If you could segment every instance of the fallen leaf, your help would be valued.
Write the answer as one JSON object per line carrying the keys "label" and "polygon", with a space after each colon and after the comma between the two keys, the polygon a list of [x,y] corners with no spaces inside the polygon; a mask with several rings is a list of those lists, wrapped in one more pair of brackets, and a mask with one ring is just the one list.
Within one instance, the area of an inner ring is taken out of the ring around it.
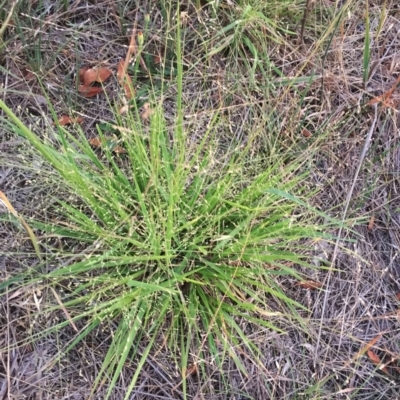
{"label": "fallen leaf", "polygon": [[180,14],[180,21],[182,25],[187,25],[187,24],[189,20],[189,13],[185,11],[182,11]]}
{"label": "fallen leaf", "polygon": [[371,231],[372,231],[372,230],[374,226],[375,216],[373,215],[371,215],[368,226],[368,230]]}
{"label": "fallen leaf", "polygon": [[80,83],[82,84],[84,83],[84,79],[86,71],[87,71],[91,68],[87,66],[80,68],[78,74]]}
{"label": "fallen leaf", "polygon": [[117,67],[117,79],[120,83],[122,80],[125,76],[125,61],[122,59],[121,59],[118,64]]}
{"label": "fallen leaf", "polygon": [[108,68],[102,67],[97,67],[93,68],[90,68],[83,72],[83,83],[85,86],[89,86],[91,84],[95,82],[102,83],[108,79],[112,74],[112,73]]}
{"label": "fallen leaf", "polygon": [[84,97],[88,98],[93,97],[102,92],[103,92],[103,88],[99,87],[92,87],[83,85],[79,85],[78,88],[78,92]]}
{"label": "fallen leaf", "polygon": [[353,358],[353,360],[355,360],[366,353],[372,346],[374,346],[377,341],[382,337],[382,333],[380,333],[362,348]]}
{"label": "fallen leaf", "polygon": [[124,89],[126,95],[128,99],[131,99],[135,94],[135,90],[134,92],[132,81],[130,77],[127,72],[126,62],[124,60],[120,60],[117,67],[117,78],[119,82]]}
{"label": "fallen leaf", "polygon": [[93,138],[88,140],[89,144],[95,147],[101,147],[102,144],[100,138]]}
{"label": "fallen leaf", "polygon": [[122,115],[128,112],[129,110],[129,105],[127,104],[123,105],[119,110],[119,114]]}
{"label": "fallen leaf", "polygon": [[396,294],[396,298],[399,300],[400,300],[400,292]]}
{"label": "fallen leaf", "polygon": [[375,354],[372,350],[368,350],[367,353],[367,354],[371,361],[375,364],[380,364],[380,359],[377,354]]}
{"label": "fallen leaf", "polygon": [[[74,123],[81,123],[85,120],[84,119],[83,117],[72,118],[66,115],[64,115],[59,118],[58,123],[60,125],[66,125]],[[54,124],[55,126],[55,123]]]}
{"label": "fallen leaf", "polygon": [[323,285],[322,283],[312,280],[308,280],[303,282],[298,282],[297,285],[307,290],[313,289],[317,289],[322,287]]}
{"label": "fallen leaf", "polygon": [[303,136],[307,138],[311,137],[312,135],[312,133],[308,130],[305,128],[303,128],[302,133]]}
{"label": "fallen leaf", "polygon": [[[378,366],[381,364],[381,361],[379,357],[376,353],[371,350],[368,350],[367,353],[368,356],[373,363]],[[390,375],[390,374],[386,367],[384,366],[382,366],[378,368],[388,375]]]}
{"label": "fallen leaf", "polygon": [[156,55],[153,57],[153,61],[155,65],[156,64],[158,65],[162,63],[162,59],[160,55]]}
{"label": "fallen leaf", "polygon": [[[102,147],[102,143],[101,139],[97,137],[98,138],[95,138],[89,139],[89,144],[95,147]],[[116,153],[121,154],[127,153],[127,151],[122,147],[118,145],[114,147],[112,151]],[[106,141],[111,141],[109,142],[115,141],[115,138],[111,136],[112,137],[105,137]]]}
{"label": "fallen leaf", "polygon": [[29,81],[35,79],[35,74],[26,68],[22,68],[21,72],[23,77],[26,81]]}
{"label": "fallen leaf", "polygon": [[400,74],[399,76],[395,82],[391,88],[391,89],[384,93],[383,95],[375,97],[368,102],[368,105],[373,105],[377,103],[382,103],[383,106],[389,107],[389,108],[393,106],[393,102],[390,98],[400,82]]}
{"label": "fallen leaf", "polygon": [[113,148],[113,152],[120,154],[123,154],[128,152],[123,148],[120,146],[118,145]]}
{"label": "fallen leaf", "polygon": [[141,115],[142,119],[146,121],[148,120],[150,116],[154,113],[154,110],[151,109],[150,105],[151,104],[147,102],[143,104],[143,109]]}
{"label": "fallen leaf", "polygon": [[187,369],[185,367],[183,370],[183,376],[186,378],[193,374],[198,374],[198,369],[197,364],[191,364],[193,365],[189,365]]}

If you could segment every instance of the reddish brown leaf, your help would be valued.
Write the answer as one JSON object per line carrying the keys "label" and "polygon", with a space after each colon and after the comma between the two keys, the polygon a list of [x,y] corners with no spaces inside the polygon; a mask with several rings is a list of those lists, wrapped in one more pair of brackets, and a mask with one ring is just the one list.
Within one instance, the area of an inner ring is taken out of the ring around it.
{"label": "reddish brown leaf", "polygon": [[312,133],[308,130],[305,128],[303,128],[302,133],[303,136],[307,138],[311,137],[312,135]]}
{"label": "reddish brown leaf", "polygon": [[21,73],[25,80],[28,81],[35,79],[35,74],[26,68],[22,68]]}
{"label": "reddish brown leaf", "polygon": [[377,341],[382,337],[382,333],[380,334],[379,334],[363,347],[353,358],[353,360],[355,360],[366,353],[370,348],[374,346]]}
{"label": "reddish brown leaf", "polygon": [[[371,350],[368,350],[367,353],[368,356],[373,363],[378,366],[381,364],[381,361],[379,357],[376,353]],[[378,369],[380,369],[385,373],[388,375],[390,375],[390,374],[386,367],[382,366]]]}
{"label": "reddish brown leaf", "polygon": [[84,67],[80,69],[79,70],[78,74],[80,83],[82,84],[84,83],[84,79],[86,71],[88,71],[90,68],[87,66]]}
{"label": "reddish brown leaf", "polygon": [[400,292],[396,294],[396,298],[399,300],[400,300]]}
{"label": "reddish brown leaf", "polygon": [[391,107],[391,102],[390,98],[400,82],[400,74],[399,76],[390,90],[389,90],[382,95],[376,97],[372,99],[368,102],[368,105],[373,105],[377,103],[382,103],[384,106]]}
{"label": "reddish brown leaf", "polygon": [[156,55],[153,57],[153,61],[155,65],[156,64],[158,65],[162,63],[162,59],[160,55]]}
{"label": "reddish brown leaf", "polygon": [[64,115],[59,118],[58,123],[60,125],[66,125],[74,123],[81,123],[85,120],[84,119],[83,117],[72,118],[66,115]]}
{"label": "reddish brown leaf", "polygon": [[110,77],[112,73],[108,68],[102,67],[97,67],[93,68],[90,68],[83,72],[83,82],[85,86],[88,86],[94,82],[102,83],[102,82],[106,81]]}
{"label": "reddish brown leaf", "polygon": [[113,152],[120,154],[127,153],[127,151],[123,148],[121,146],[117,145],[118,146],[114,147]]}
{"label": "reddish brown leaf", "polygon": [[99,87],[91,87],[83,85],[79,85],[78,88],[78,92],[83,96],[87,98],[93,97],[102,92],[103,90],[103,88]]}
{"label": "reddish brown leaf", "polygon": [[323,285],[322,283],[312,280],[308,280],[303,282],[298,282],[296,285],[308,290],[321,288]]}
{"label": "reddish brown leaf", "polygon": [[125,93],[128,99],[131,99],[135,94],[135,92],[132,86],[132,82],[129,76],[128,75],[124,78],[130,83],[125,83],[124,86]]}
{"label": "reddish brown leaf", "polygon": [[135,92],[133,88],[132,81],[126,70],[126,64],[124,60],[120,60],[117,67],[117,78],[119,82],[124,89],[126,95],[128,99],[130,99],[135,96]]}
{"label": "reddish brown leaf", "polygon": [[120,83],[121,82],[125,75],[125,63],[123,59],[121,59],[118,64],[117,67],[117,79]]}
{"label": "reddish brown leaf", "polygon": [[372,351],[373,350],[368,350],[367,353],[368,356],[373,363],[377,365],[380,364],[380,360],[379,356]]}
{"label": "reddish brown leaf", "polygon": [[101,147],[102,144],[100,138],[91,138],[93,139],[89,139],[89,144],[95,147]]}
{"label": "reddish brown leaf", "polygon": [[[89,139],[89,144],[95,147],[100,147],[102,146],[102,142],[100,138],[96,137],[98,138],[95,138]],[[113,152],[120,154],[127,153],[127,151],[123,148],[120,146],[118,145],[113,148]],[[106,140],[110,140],[111,141],[115,139],[112,137],[105,137]]]}
{"label": "reddish brown leaf", "polygon": [[372,230],[374,226],[375,216],[373,215],[371,215],[368,225],[368,230],[371,231],[372,231]]}

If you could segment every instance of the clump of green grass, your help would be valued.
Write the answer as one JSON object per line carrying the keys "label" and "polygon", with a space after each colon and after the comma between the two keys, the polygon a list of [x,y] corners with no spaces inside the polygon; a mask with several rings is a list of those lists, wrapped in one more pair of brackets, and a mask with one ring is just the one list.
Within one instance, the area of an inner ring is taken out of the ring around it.
{"label": "clump of green grass", "polygon": [[[217,145],[218,115],[216,111],[203,138],[194,144],[183,122],[182,88],[182,62],[177,62],[177,93],[175,126],[167,126],[161,102],[154,101],[148,126],[141,121],[136,108],[125,118],[115,116],[121,126],[119,143],[127,153],[117,155],[106,134],[99,127],[99,136],[103,146],[100,152],[91,147],[82,131],[72,133],[62,127],[49,127],[52,133],[40,137],[27,128],[0,99],[0,106],[8,116],[10,129],[27,139],[34,149],[58,174],[58,183],[64,184],[66,195],[57,199],[57,219],[29,221],[30,226],[42,232],[42,239],[55,236],[68,243],[79,243],[79,251],[72,251],[72,255],[44,255],[46,265],[55,265],[50,271],[41,264],[36,269],[4,283],[0,287],[4,288],[12,284],[27,285],[43,280],[56,291],[67,281],[76,283],[68,297],[61,299],[70,319],[51,328],[58,330],[71,323],[81,328],[66,351],[71,349],[105,321],[116,321],[117,327],[93,386],[93,393],[108,380],[107,398],[111,397],[116,383],[128,359],[137,359],[137,368],[124,397],[129,398],[149,354],[160,337],[176,359],[182,376],[182,391],[186,395],[186,378],[189,361],[195,359],[201,374],[206,349],[221,370],[226,357],[232,358],[239,369],[246,372],[238,353],[245,349],[258,363],[258,347],[247,336],[238,322],[239,318],[262,327],[279,330],[271,318],[285,316],[270,307],[270,298],[288,307],[296,318],[296,310],[303,308],[300,304],[288,298],[277,283],[276,277],[283,274],[300,279],[292,265],[308,266],[306,249],[299,243],[320,239],[329,227],[316,224],[317,211],[308,207],[306,200],[313,194],[300,184],[307,173],[305,153],[301,158],[294,159],[278,153],[255,156],[252,151],[252,141],[256,139],[257,131],[245,144],[228,146],[229,152],[222,154]],[[176,57],[181,60],[180,40],[176,40]],[[138,343],[145,343],[145,351],[139,351]],[[60,256],[67,258],[64,263],[56,263]]]}
{"label": "clump of green grass", "polygon": [[[212,353],[217,364],[222,366],[225,357],[232,357],[240,369],[245,370],[235,350],[244,346],[256,359],[257,347],[246,336],[235,319],[239,317],[261,326],[277,329],[269,319],[275,314],[268,304],[268,298],[272,297],[295,309],[303,306],[287,298],[276,282],[276,275],[297,275],[291,264],[307,265],[303,250],[295,248],[301,239],[319,239],[322,229],[314,224],[309,211],[289,193],[307,196],[299,185],[304,174],[300,173],[301,162],[297,161],[282,165],[282,159],[249,157],[250,143],[217,160],[212,124],[201,142],[191,149],[183,125],[177,125],[171,140],[160,106],[151,117],[148,136],[136,125],[123,141],[127,155],[115,156],[101,131],[104,148],[102,157],[95,153],[83,136],[77,139],[62,127],[54,132],[59,142],[47,143],[31,132],[0,102],[13,121],[15,129],[33,145],[45,160],[55,168],[73,201],[58,199],[59,221],[31,221],[32,226],[49,235],[79,241],[86,254],[74,254],[75,261],[57,266],[49,272],[30,275],[29,282],[46,279],[55,290],[65,279],[79,282],[64,304],[74,322],[85,321],[71,348],[105,320],[120,320],[95,385],[95,389],[106,376],[110,377],[108,395],[109,397],[128,357],[138,357],[138,367],[127,392],[126,399],[132,390],[149,353],[162,332],[171,351],[181,356],[179,362],[184,383],[191,345],[196,342],[198,360],[203,360],[202,353],[205,347]],[[136,344],[145,338],[148,344],[144,353],[138,356]],[[70,322],[66,321],[56,327],[60,328]]]}

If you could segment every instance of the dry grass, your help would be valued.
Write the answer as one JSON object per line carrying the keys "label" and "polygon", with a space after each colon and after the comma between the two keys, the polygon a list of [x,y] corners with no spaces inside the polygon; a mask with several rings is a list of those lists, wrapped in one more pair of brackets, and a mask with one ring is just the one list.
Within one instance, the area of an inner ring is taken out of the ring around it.
{"label": "dry grass", "polygon": [[[347,217],[353,232],[346,232],[335,265],[330,265],[335,243],[320,242],[318,248],[309,249],[315,256],[316,269],[310,279],[323,283],[322,290],[306,290],[288,279],[280,278],[279,283],[286,293],[309,309],[301,325],[289,318],[272,317],[272,322],[284,330],[286,335],[246,325],[246,333],[262,347],[263,369],[244,354],[242,361],[248,367],[248,376],[227,363],[223,371],[215,369],[210,358],[200,378],[195,359],[188,384],[192,399],[397,399],[400,388],[400,361],[399,300],[395,295],[400,292],[400,145],[398,107],[400,95],[398,90],[393,96],[398,111],[380,108],[378,125],[355,187]],[[347,3],[348,13],[339,25],[326,52],[329,37],[321,41],[323,14],[310,12],[310,21],[305,31],[305,44],[298,46],[295,37],[279,35],[280,39],[260,43],[259,54],[267,54],[269,60],[287,76],[315,76],[311,81],[291,86],[278,86],[279,79],[268,66],[265,71],[276,84],[264,81],[259,69],[252,78],[242,53],[221,52],[207,59],[203,50],[216,45],[215,34],[227,20],[215,20],[205,11],[197,15],[192,4],[183,9],[189,16],[185,28],[185,62],[189,67],[184,84],[185,122],[192,129],[194,142],[203,134],[216,110],[223,109],[224,127],[221,131],[221,152],[226,151],[224,137],[234,137],[244,142],[254,121],[266,114],[254,151],[272,151],[279,137],[282,148],[296,144],[297,152],[314,145],[319,147],[318,158],[310,160],[311,178],[305,185],[322,188],[313,204],[337,217],[341,217],[349,188],[353,182],[364,140],[373,115],[364,103],[390,89],[400,70],[400,10],[395,2],[370,2],[372,41],[369,80],[364,88],[362,78],[365,11],[364,1],[352,0]],[[22,35],[11,25],[4,38],[11,38],[0,58],[2,95],[23,120],[45,136],[54,118],[47,105],[39,81],[44,85],[57,115],[68,114],[85,116],[84,128],[88,138],[96,136],[95,123],[113,119],[109,105],[119,104],[117,80],[106,83],[109,98],[82,99],[77,96],[74,79],[79,66],[100,64],[113,68],[126,53],[127,38],[137,16],[139,29],[143,27],[143,6],[139,15],[133,2],[75,2],[65,10],[60,5],[48,9],[42,25],[21,9],[18,14],[24,27]],[[114,322],[110,321],[96,330],[65,357],[58,359],[58,353],[76,335],[72,325],[30,344],[32,337],[56,320],[67,320],[63,311],[43,312],[49,306],[58,304],[51,291],[39,284],[16,293],[1,293],[0,302],[0,399],[88,399],[94,377],[98,374],[104,350],[113,332]],[[0,129],[0,185],[16,209],[26,218],[37,216],[56,218],[48,194],[63,193],[56,180],[42,181],[43,167],[30,153],[21,140]],[[175,356],[167,352],[160,337],[159,350],[149,358],[131,399],[182,399],[181,380]],[[0,224],[0,283],[18,270],[35,268],[36,262],[24,231],[7,221]],[[161,19],[161,10],[155,2],[148,5],[153,20],[148,48],[154,54],[165,49],[169,26]],[[354,360],[354,355],[379,333],[383,335],[373,349],[388,366],[390,377],[381,371],[364,355]],[[137,364],[130,359],[116,387],[113,399],[121,399]],[[166,113],[173,116],[175,89],[172,85],[163,92]],[[71,246],[55,239],[46,245],[49,252],[60,246]],[[333,7],[333,2],[315,2],[314,7]],[[304,127],[312,133],[311,139],[302,136]],[[380,28],[381,11],[384,6],[387,12]],[[28,70],[35,73],[31,80],[25,80]],[[367,224],[373,214],[374,222],[370,230]],[[300,31],[300,25],[293,23],[291,28]],[[68,295],[70,282],[65,282],[65,290]],[[39,56],[32,44],[40,47]]]}

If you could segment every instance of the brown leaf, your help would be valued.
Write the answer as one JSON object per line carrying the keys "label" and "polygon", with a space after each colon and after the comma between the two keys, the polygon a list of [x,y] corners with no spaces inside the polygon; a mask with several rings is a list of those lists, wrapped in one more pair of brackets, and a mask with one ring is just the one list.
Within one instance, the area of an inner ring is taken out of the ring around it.
{"label": "brown leaf", "polygon": [[23,77],[26,81],[28,81],[32,80],[36,78],[35,74],[26,68],[22,68],[21,72]]}
{"label": "brown leaf", "polygon": [[[59,118],[58,123],[60,125],[66,125],[74,123],[81,123],[85,120],[84,119],[83,117],[72,118],[66,115],[64,115]],[[54,124],[55,126],[55,123]]]}
{"label": "brown leaf", "polygon": [[[373,363],[378,366],[380,365],[381,361],[379,357],[376,353],[371,350],[368,350],[367,353],[368,356]],[[391,375],[385,366],[382,366],[378,369],[380,369],[385,373],[388,375]]]}
{"label": "brown leaf", "polygon": [[392,101],[390,98],[400,82],[400,74],[399,76],[395,82],[391,88],[391,89],[384,93],[383,95],[375,97],[368,102],[368,105],[373,105],[377,103],[381,103],[385,106],[390,107],[392,106]]}
{"label": "brown leaf", "polygon": [[113,148],[113,152],[120,154],[127,153],[127,151],[123,148],[121,146],[117,145],[117,146]]}
{"label": "brown leaf", "polygon": [[91,138],[93,139],[89,139],[89,144],[95,147],[101,147],[102,144],[100,138]]}
{"label": "brown leaf", "polygon": [[123,86],[126,95],[128,99],[131,99],[135,94],[135,90],[134,92],[132,81],[130,77],[127,72],[127,65],[124,60],[120,60],[117,67],[117,78],[121,86]]}
{"label": "brown leaf", "polygon": [[307,290],[313,289],[317,289],[322,287],[323,285],[322,283],[312,280],[308,280],[303,282],[298,282],[297,285]]}
{"label": "brown leaf", "polygon": [[399,300],[400,300],[400,292],[396,294],[396,298]]}
{"label": "brown leaf", "polygon": [[382,337],[382,333],[380,333],[362,348],[353,358],[353,360],[355,360],[366,353],[370,348],[374,346],[377,341]]}
{"label": "brown leaf", "polygon": [[378,365],[379,363],[380,365],[380,359],[378,355],[371,350],[368,350],[367,353],[368,356],[373,363]]}
{"label": "brown leaf", "polygon": [[83,85],[79,85],[78,88],[78,92],[84,97],[88,98],[93,97],[102,92],[103,92],[103,88],[99,87],[92,87]]}
{"label": "brown leaf", "polygon": [[119,110],[119,114],[122,115],[128,112],[129,110],[129,105],[127,104],[123,105]]}
{"label": "brown leaf", "polygon": [[[89,144],[95,147],[100,147],[102,146],[102,142],[100,138],[96,137],[96,138],[89,139]],[[113,148],[113,152],[120,154],[127,153],[127,151],[122,147],[118,145]],[[115,140],[115,138],[111,136],[112,137],[105,137],[106,140]]]}
{"label": "brown leaf", "polygon": [[91,84],[95,82],[101,83],[107,80],[112,74],[112,73],[108,68],[102,67],[96,67],[94,68],[90,68],[86,70],[83,74],[83,82],[85,86],[89,86]]}
{"label": "brown leaf", "polygon": [[82,84],[84,83],[84,79],[86,71],[88,71],[90,68],[87,66],[84,67],[80,69],[79,70],[78,74],[80,83]]}
{"label": "brown leaf", "polygon": [[126,95],[128,99],[132,99],[130,98],[134,97],[135,93],[134,88],[133,90],[131,78],[128,75],[124,78],[130,83],[126,83],[122,86],[124,86],[124,90]]}
{"label": "brown leaf", "polygon": [[154,113],[154,110],[151,109],[150,104],[151,103],[145,102],[147,103],[143,104],[143,110],[141,114],[142,119],[146,121],[148,120],[150,116]]}
{"label": "brown leaf", "polygon": [[120,83],[121,82],[125,75],[125,63],[123,59],[121,59],[118,64],[117,67],[117,79]]}
{"label": "brown leaf", "polygon": [[162,63],[162,60],[161,55],[156,55],[153,57],[153,61],[155,65],[156,64],[158,65]]}
{"label": "brown leaf", "polygon": [[312,133],[310,131],[305,128],[303,128],[302,133],[303,136],[307,138],[312,137]]}
{"label": "brown leaf", "polygon": [[375,216],[373,215],[371,215],[368,225],[368,230],[371,231],[372,231],[372,230],[374,226]]}

